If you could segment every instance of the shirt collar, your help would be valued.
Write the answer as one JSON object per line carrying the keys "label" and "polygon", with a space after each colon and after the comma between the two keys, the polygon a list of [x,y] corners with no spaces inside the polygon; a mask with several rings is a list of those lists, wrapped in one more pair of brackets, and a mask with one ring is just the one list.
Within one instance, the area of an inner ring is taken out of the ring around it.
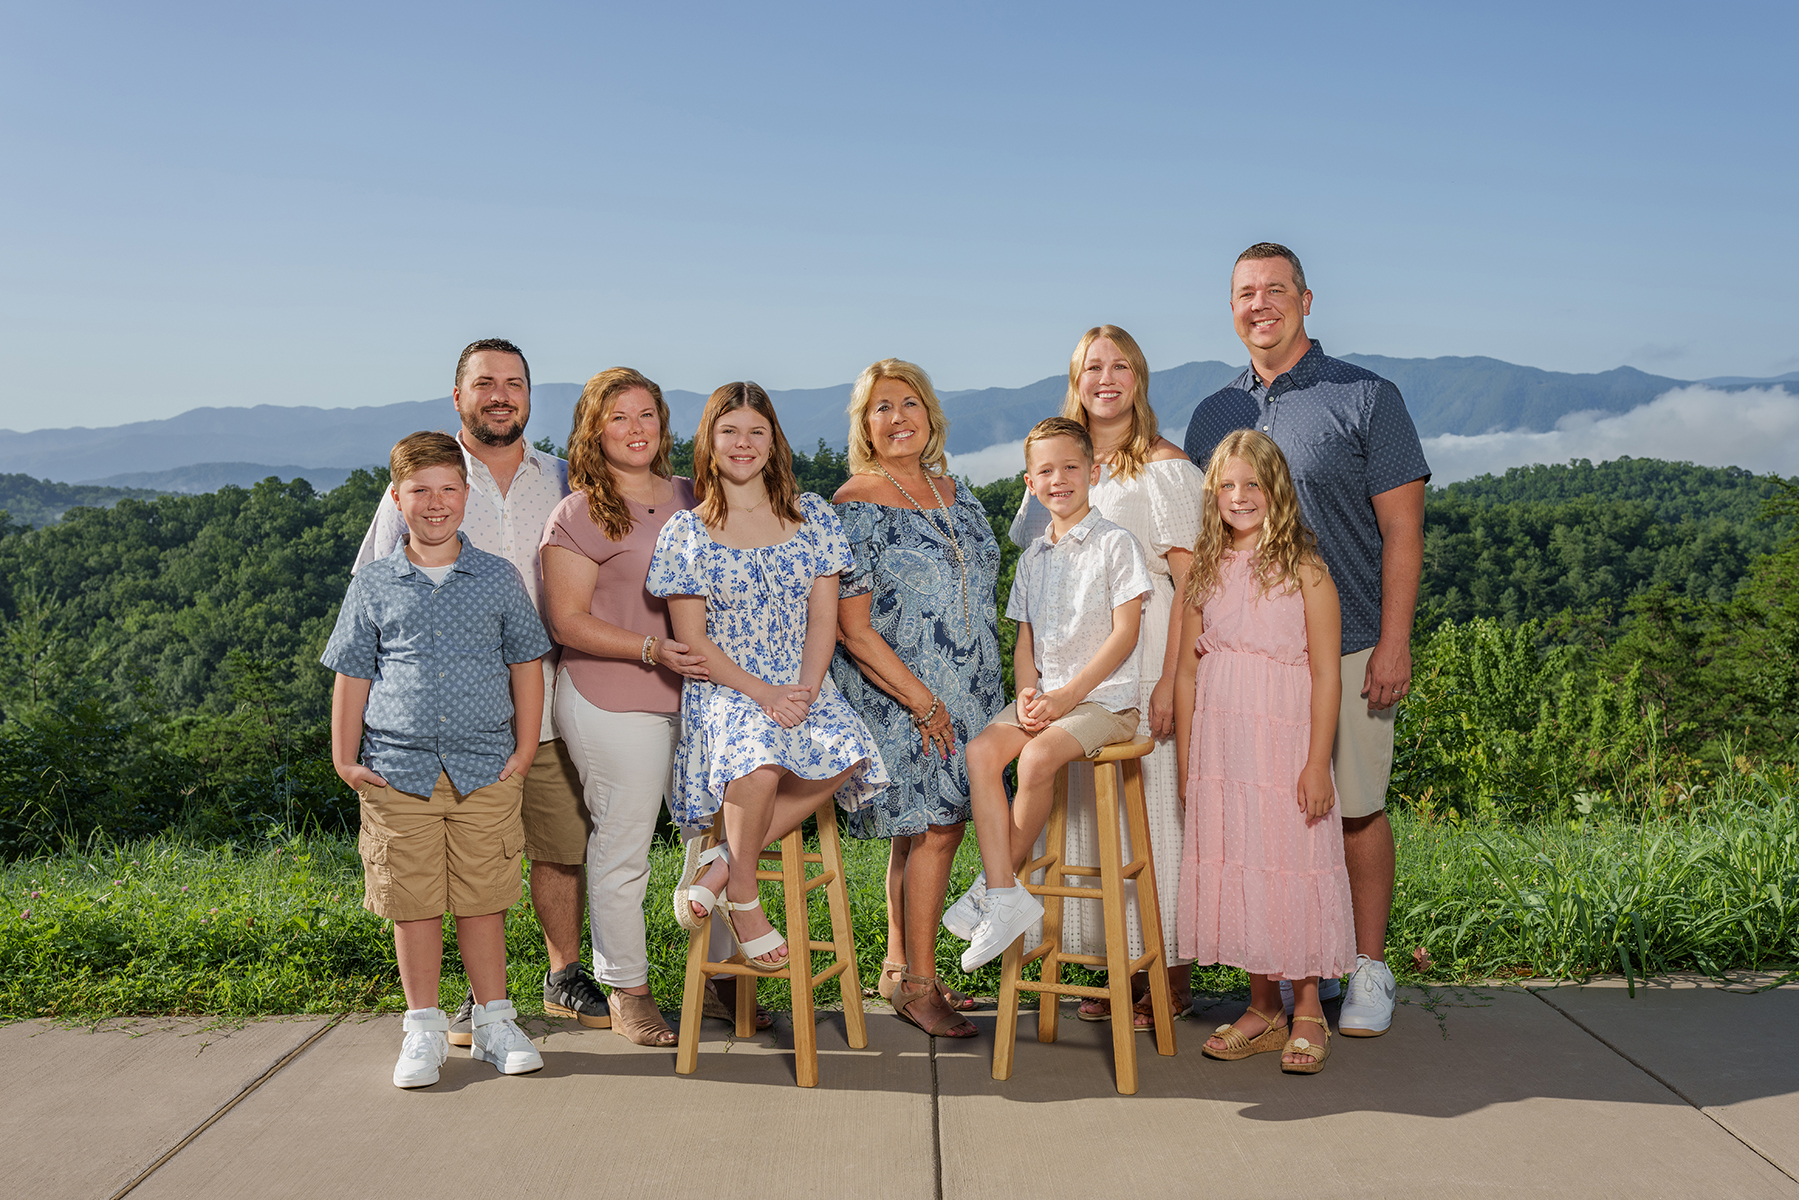
{"label": "shirt collar", "polygon": [[[399,578],[420,573],[417,565],[412,562],[406,552],[406,545],[404,540],[388,559],[394,564],[394,577]],[[469,553],[470,545],[467,534],[458,528],[456,535],[460,546],[458,556],[452,565],[454,572],[471,575],[475,574]]]}
{"label": "shirt collar", "polygon": [[[1324,356],[1319,340],[1311,337],[1309,348],[1298,362],[1286,372],[1266,384],[1266,391],[1272,396],[1283,378],[1287,381],[1287,386],[1282,391],[1306,387],[1317,381]],[[1244,375],[1245,390],[1255,390],[1260,382],[1252,363]]]}
{"label": "shirt collar", "polygon": [[[1083,543],[1096,524],[1101,518],[1101,514],[1097,508],[1090,507],[1087,515],[1064,535],[1064,539],[1072,538],[1076,543]],[[1033,551],[1038,553],[1047,552],[1054,549],[1059,543],[1052,543],[1047,531],[1033,543]]]}
{"label": "shirt collar", "polygon": [[[552,469],[551,464],[556,461],[556,457],[539,450],[527,441],[524,446],[523,465],[527,465],[540,476],[548,474]],[[484,464],[474,456],[463,440],[460,431],[456,436],[457,445],[464,457],[466,468],[471,476],[475,474],[477,466],[489,478],[493,477]]]}

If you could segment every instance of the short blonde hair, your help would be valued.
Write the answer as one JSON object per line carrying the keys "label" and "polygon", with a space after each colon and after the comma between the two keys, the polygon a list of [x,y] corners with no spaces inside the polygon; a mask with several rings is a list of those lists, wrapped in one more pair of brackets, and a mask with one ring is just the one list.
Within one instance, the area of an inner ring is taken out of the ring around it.
{"label": "short blonde hair", "polygon": [[1076,442],[1090,465],[1094,460],[1093,445],[1089,431],[1082,422],[1067,417],[1057,416],[1040,420],[1029,432],[1024,442],[1023,449],[1027,470],[1030,464],[1032,447],[1039,442],[1058,437],[1068,437]]}
{"label": "short blonde hair", "polygon": [[870,474],[880,470],[868,431],[867,414],[874,386],[883,379],[895,379],[904,383],[922,401],[931,430],[920,456],[920,465],[927,473],[942,476],[947,472],[947,459],[944,451],[948,425],[928,374],[916,364],[889,357],[872,364],[859,375],[853,386],[849,407],[848,458],[851,472],[857,474]]}
{"label": "short blonde hair", "polygon": [[1130,365],[1133,381],[1130,397],[1132,408],[1132,428],[1130,434],[1114,454],[1110,467],[1114,478],[1126,481],[1133,479],[1141,472],[1159,436],[1159,422],[1148,398],[1149,370],[1143,351],[1129,333],[1117,326],[1106,324],[1088,330],[1081,338],[1071,356],[1069,370],[1069,382],[1061,416],[1077,420],[1085,427],[1088,417],[1081,400],[1080,379],[1084,369],[1086,355],[1094,342],[1102,338],[1112,341]]}
{"label": "short blonde hair", "polygon": [[467,465],[460,446],[454,437],[443,432],[418,431],[403,438],[395,444],[390,454],[390,483],[395,487],[418,471],[438,466],[454,466],[466,483]]}

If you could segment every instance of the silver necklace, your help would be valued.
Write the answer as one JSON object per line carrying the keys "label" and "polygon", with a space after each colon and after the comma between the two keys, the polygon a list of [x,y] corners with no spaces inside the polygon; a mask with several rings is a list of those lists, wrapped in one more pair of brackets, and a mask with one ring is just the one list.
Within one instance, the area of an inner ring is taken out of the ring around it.
{"label": "silver necklace", "polygon": [[[964,611],[965,629],[972,636],[972,621],[969,604],[968,583],[968,573],[964,554],[954,531],[953,514],[949,513],[947,504],[931,476],[926,472],[924,477],[937,503],[937,511],[943,514],[943,526],[949,539],[960,577],[962,605]],[[876,467],[917,510],[931,520],[931,510],[925,509],[885,467],[877,462]]]}

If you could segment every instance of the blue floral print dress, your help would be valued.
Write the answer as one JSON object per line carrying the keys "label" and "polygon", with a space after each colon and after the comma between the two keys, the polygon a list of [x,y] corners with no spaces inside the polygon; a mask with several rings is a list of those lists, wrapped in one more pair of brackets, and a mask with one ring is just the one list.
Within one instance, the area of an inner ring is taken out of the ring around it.
{"label": "blue floral print dress", "polygon": [[[947,760],[925,748],[908,710],[868,679],[840,644],[831,672],[840,689],[873,730],[893,784],[872,804],[849,815],[845,829],[857,838],[886,838],[924,833],[927,827],[963,823],[971,816],[965,747],[1005,705],[995,599],[1000,552],[981,502],[960,486],[949,510],[918,511],[860,501],[837,505],[856,563],[840,577],[842,597],[870,594],[870,624],[903,663],[946,707],[952,719],[956,753]],[[965,562],[960,568],[944,523],[947,515]]]}
{"label": "blue floral print dress", "polygon": [[[657,596],[697,595],[707,599],[707,636],[744,671],[772,684],[798,684],[807,626],[807,601],[816,578],[848,571],[854,563],[843,529],[829,503],[807,492],[798,499],[805,522],[785,543],[752,549],[729,548],[711,539],[696,510],[679,511],[662,529],[650,567],[646,590]],[[793,729],[782,729],[750,696],[721,684],[685,679],[681,699],[682,732],[673,767],[671,813],[687,826],[706,824],[719,809],[728,783],[770,763],[809,779],[824,779],[855,768],[835,797],[842,808],[853,811],[871,802],[889,782],[871,731],[843,697],[827,672],[806,720]]]}

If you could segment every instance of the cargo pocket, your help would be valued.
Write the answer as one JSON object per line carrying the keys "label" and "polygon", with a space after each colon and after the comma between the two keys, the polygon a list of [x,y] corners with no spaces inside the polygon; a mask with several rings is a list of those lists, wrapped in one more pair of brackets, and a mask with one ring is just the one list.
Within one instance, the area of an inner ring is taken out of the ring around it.
{"label": "cargo pocket", "polygon": [[523,852],[525,845],[525,835],[522,820],[515,820],[502,834],[502,852],[507,862],[515,862]]}
{"label": "cargo pocket", "polygon": [[365,868],[365,908],[384,916],[391,912],[392,876],[388,863],[390,846],[389,839],[365,829],[360,831],[358,838],[358,851]]}

